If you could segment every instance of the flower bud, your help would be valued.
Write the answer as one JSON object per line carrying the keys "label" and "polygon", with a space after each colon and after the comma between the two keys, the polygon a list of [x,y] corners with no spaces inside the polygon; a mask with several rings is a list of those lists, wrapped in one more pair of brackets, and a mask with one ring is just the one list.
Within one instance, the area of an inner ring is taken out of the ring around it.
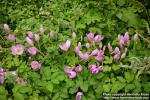
{"label": "flower bud", "polygon": [[41,37],[37,34],[34,34],[34,40],[37,42],[39,42],[40,38]]}
{"label": "flower bud", "polygon": [[88,43],[86,43],[86,47],[87,49],[90,48],[90,44]]}
{"label": "flower bud", "polygon": [[9,40],[11,41],[15,41],[16,39],[16,38],[13,34],[9,34],[8,37]]}
{"label": "flower bud", "polygon": [[31,32],[28,32],[28,36],[31,40],[34,36],[33,32],[29,31]]}
{"label": "flower bud", "polygon": [[81,72],[82,68],[83,67],[79,64],[75,69],[76,72]]}
{"label": "flower bud", "polygon": [[4,24],[4,31],[7,32],[8,32],[9,28],[8,24]]}
{"label": "flower bud", "polygon": [[138,39],[138,33],[136,31],[136,34],[134,36],[134,42],[137,43]]}
{"label": "flower bud", "polygon": [[75,39],[76,37],[76,33],[74,31],[72,34],[72,38]]}
{"label": "flower bud", "polygon": [[33,46],[33,44],[32,40],[28,37],[26,37],[25,40],[29,45]]}

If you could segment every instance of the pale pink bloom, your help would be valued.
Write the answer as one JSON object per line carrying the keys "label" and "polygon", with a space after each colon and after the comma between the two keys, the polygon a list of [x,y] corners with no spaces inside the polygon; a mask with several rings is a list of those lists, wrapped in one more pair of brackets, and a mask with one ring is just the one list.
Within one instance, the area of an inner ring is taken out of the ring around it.
{"label": "pale pink bloom", "polygon": [[0,84],[3,84],[4,82],[4,76],[0,76]]}
{"label": "pale pink bloom", "polygon": [[64,51],[68,51],[69,48],[71,44],[71,41],[69,40],[67,40],[65,44],[64,42],[61,46],[60,44],[60,48]]}
{"label": "pale pink bloom", "polygon": [[94,39],[94,34],[91,32],[87,34],[87,38],[91,41],[95,40]]}
{"label": "pale pink bloom", "polygon": [[88,43],[86,43],[86,48],[90,48],[90,44]]}
{"label": "pale pink bloom", "polygon": [[81,92],[77,92],[76,96],[76,100],[81,100],[81,96],[84,94]]}
{"label": "pale pink bloom", "polygon": [[0,70],[0,76],[4,75],[4,71],[1,67]]}
{"label": "pale pink bloom", "polygon": [[17,46],[12,46],[11,49],[13,55],[22,55],[24,51],[24,46],[20,44],[15,45]]}
{"label": "pale pink bloom", "polygon": [[40,28],[40,32],[43,33],[45,32],[43,25],[41,25]]}
{"label": "pale pink bloom", "polygon": [[28,37],[32,39],[34,36],[33,32],[29,31],[28,33]]}
{"label": "pale pink bloom", "polygon": [[32,69],[36,71],[40,69],[41,68],[41,64],[37,61],[32,61],[31,64]]}
{"label": "pale pink bloom", "polygon": [[102,42],[99,43],[99,48],[102,48],[103,46]]}
{"label": "pale pink bloom", "polygon": [[84,61],[88,61],[90,57],[88,52],[87,52],[83,54],[80,50],[79,55]]}
{"label": "pale pink bloom", "polygon": [[125,40],[123,36],[120,36],[119,44],[121,48],[125,45]]}
{"label": "pale pink bloom", "polygon": [[94,38],[95,43],[96,42],[100,42],[104,37],[100,35],[96,35]]}
{"label": "pale pink bloom", "polygon": [[32,40],[28,37],[26,37],[25,40],[29,45],[33,46],[33,44]]}
{"label": "pale pink bloom", "polygon": [[127,42],[129,41],[129,35],[127,31],[124,36],[124,41]]}
{"label": "pale pink bloom", "polygon": [[8,71],[4,73],[7,74],[17,75],[16,72],[17,71]]}
{"label": "pale pink bloom", "polygon": [[81,48],[82,44],[81,46],[81,42],[78,42],[78,47]]}
{"label": "pale pink bloom", "polygon": [[119,33],[118,37],[118,41],[120,41],[121,35]]}
{"label": "pale pink bloom", "polygon": [[68,77],[71,78],[75,78],[76,76],[76,72],[75,71],[71,71],[68,73]]}
{"label": "pale pink bloom", "polygon": [[76,37],[76,33],[74,31],[72,34],[72,38],[75,39]]}
{"label": "pale pink bloom", "polygon": [[115,55],[116,54],[120,54],[120,51],[118,47],[117,46],[114,50]]}
{"label": "pale pink bloom", "polygon": [[74,70],[73,69],[73,68],[69,66],[66,66],[64,69],[65,72],[68,73]]}
{"label": "pale pink bloom", "polygon": [[49,33],[50,37],[54,37],[54,32],[50,31],[52,32]]}
{"label": "pale pink bloom", "polygon": [[107,45],[109,52],[111,52],[113,51],[113,49],[110,43],[108,43],[108,47]]}
{"label": "pale pink bloom", "polygon": [[28,52],[32,55],[36,55],[37,51],[38,50],[34,47],[30,47],[28,50]]}
{"label": "pale pink bloom", "polygon": [[79,64],[80,65],[76,66],[75,71],[77,72],[81,72],[82,68],[83,67]]}
{"label": "pale pink bloom", "polygon": [[138,39],[138,33],[136,31],[136,34],[134,36],[134,42],[137,43]]}
{"label": "pale pink bloom", "polygon": [[102,51],[103,49],[103,53],[105,51],[106,47],[104,44]]}
{"label": "pale pink bloom", "polygon": [[9,34],[8,37],[9,40],[11,41],[15,41],[16,39],[16,38],[13,34]]}
{"label": "pale pink bloom", "polygon": [[3,28],[4,26],[4,31],[7,32],[8,32],[9,28],[8,24],[4,24]]}
{"label": "pale pink bloom", "polygon": [[24,79],[19,77],[16,79],[17,84],[26,85],[27,83],[28,82]]}
{"label": "pale pink bloom", "polygon": [[77,45],[74,49],[74,52],[78,55],[80,51],[80,49]]}
{"label": "pale pink bloom", "polygon": [[114,57],[114,61],[117,62],[120,58],[120,54],[115,54]]}
{"label": "pale pink bloom", "polygon": [[37,42],[39,42],[40,38],[41,37],[37,34],[34,34],[34,40]]}
{"label": "pale pink bloom", "polygon": [[122,59],[124,59],[126,55],[127,51],[127,48],[124,49],[126,50],[122,53],[121,58]]}
{"label": "pale pink bloom", "polygon": [[96,56],[98,54],[99,50],[97,49],[96,49],[92,51],[91,55]]}

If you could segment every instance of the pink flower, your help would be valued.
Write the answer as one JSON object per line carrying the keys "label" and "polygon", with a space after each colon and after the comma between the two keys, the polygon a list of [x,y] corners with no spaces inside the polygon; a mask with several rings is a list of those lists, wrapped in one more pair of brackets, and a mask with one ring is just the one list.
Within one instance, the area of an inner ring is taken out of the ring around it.
{"label": "pink flower", "polygon": [[74,31],[72,34],[72,38],[75,39],[76,37],[76,33]]}
{"label": "pink flower", "polygon": [[97,70],[99,70],[99,72],[103,71],[103,66],[99,66],[98,68],[97,66]]}
{"label": "pink flower", "polygon": [[96,56],[98,54],[99,50],[97,49],[96,49],[92,51],[91,55]]}
{"label": "pink flower", "polygon": [[32,40],[28,37],[26,37],[25,40],[29,45],[33,46],[33,44]]}
{"label": "pink flower", "polygon": [[9,28],[8,24],[4,24],[4,31],[7,32],[8,32]]}
{"label": "pink flower", "polygon": [[112,52],[113,50],[111,45],[110,44],[109,42],[108,44],[108,48],[109,52]]}
{"label": "pink flower", "polygon": [[78,42],[78,47],[81,48],[82,44],[81,46],[81,42]]}
{"label": "pink flower", "polygon": [[0,76],[0,84],[3,84],[4,82],[4,76]]}
{"label": "pink flower", "polygon": [[120,36],[119,44],[121,48],[125,45],[125,40],[123,36]]}
{"label": "pink flower", "polygon": [[90,57],[89,58],[89,53],[87,51],[84,55],[80,50],[79,55],[84,61],[88,61]]}
{"label": "pink flower", "polygon": [[129,35],[127,31],[124,36],[124,41],[127,42],[129,41]]}
{"label": "pink flower", "polygon": [[75,69],[76,72],[81,72],[82,68],[83,67],[79,64]]}
{"label": "pink flower", "polygon": [[76,76],[76,72],[75,71],[71,71],[68,73],[68,77],[71,78],[75,78]]}
{"label": "pink flower", "polygon": [[69,66],[66,66],[64,69],[65,72],[68,73],[74,70],[73,69],[73,68]]}
{"label": "pink flower", "polygon": [[86,48],[90,48],[90,44],[88,43],[86,43]]}
{"label": "pink flower", "polygon": [[89,68],[92,73],[93,74],[97,74],[102,71],[103,71],[103,66],[99,66],[98,68],[95,64],[93,64],[89,66]]}
{"label": "pink flower", "polygon": [[28,52],[32,55],[36,55],[37,51],[38,50],[34,47],[30,47],[28,50]]}
{"label": "pink flower", "polygon": [[100,35],[96,35],[94,38],[95,43],[96,42],[100,42],[104,37],[103,37]]}
{"label": "pink flower", "polygon": [[138,39],[138,33],[136,31],[136,34],[134,36],[134,42],[137,43]]}
{"label": "pink flower", "polygon": [[118,37],[118,41],[120,41],[121,35],[119,33]]}
{"label": "pink flower", "polygon": [[34,34],[34,40],[37,42],[39,42],[40,38],[41,37],[37,34]]}
{"label": "pink flower", "polygon": [[100,50],[95,58],[97,61],[102,62],[103,62],[104,58],[104,52],[101,50]]}
{"label": "pink flower", "polygon": [[69,40],[67,40],[66,43],[65,43],[61,45],[60,44],[60,48],[64,51],[68,51],[69,48],[71,44],[71,41]]}
{"label": "pink flower", "polygon": [[84,94],[82,92],[78,92],[76,95],[76,100],[81,100],[81,96]]}
{"label": "pink flower", "polygon": [[22,55],[24,51],[24,46],[20,44],[15,45],[17,46],[12,46],[11,49],[13,55]]}
{"label": "pink flower", "polygon": [[3,76],[4,75],[4,71],[1,67],[0,69],[0,76]]}
{"label": "pink flower", "polygon": [[41,68],[41,64],[37,61],[32,61],[31,64],[32,69],[36,71],[40,69]]}
{"label": "pink flower", "polygon": [[87,33],[87,39],[88,37],[89,41],[93,41],[94,39],[94,35],[91,31],[88,35]]}
{"label": "pink flower", "polygon": [[16,39],[16,38],[13,34],[9,34],[8,37],[9,40],[11,41],[15,41]]}
{"label": "pink flower", "polygon": [[32,39],[34,36],[33,32],[29,31],[31,32],[28,32],[28,37]]}
{"label": "pink flower", "polygon": [[41,25],[40,28],[40,32],[43,33],[45,32],[43,25]]}
{"label": "pink flower", "polygon": [[74,49],[74,52],[78,55],[80,51],[80,49],[77,45]]}
{"label": "pink flower", "polygon": [[115,55],[116,54],[120,54],[120,51],[118,47],[117,46],[114,50]]}
{"label": "pink flower", "polygon": [[114,57],[114,61],[117,62],[120,58],[120,54],[115,54]]}

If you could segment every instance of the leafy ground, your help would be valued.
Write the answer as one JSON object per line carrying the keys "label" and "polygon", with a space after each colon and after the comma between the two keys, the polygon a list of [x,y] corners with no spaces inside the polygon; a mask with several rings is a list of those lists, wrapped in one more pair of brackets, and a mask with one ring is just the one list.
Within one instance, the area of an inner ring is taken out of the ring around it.
{"label": "leafy ground", "polygon": [[[78,92],[83,92],[82,100],[97,100],[102,99],[102,93],[150,93],[150,37],[150,7],[149,9],[150,1],[148,0],[25,0],[27,1],[19,0],[4,0],[0,2],[0,53],[0,67],[9,74],[2,75],[0,71],[0,78],[4,77],[5,81],[0,86],[0,100],[39,100],[74,100]],[[81,42],[81,46],[80,50],[84,53],[88,52],[90,53],[97,48],[104,51],[104,60],[101,62],[97,61],[94,56],[90,56],[90,60],[85,61],[83,56],[77,55],[74,51],[74,49],[80,41]],[[75,69],[79,64],[82,65],[82,70],[75,73],[77,74],[75,78],[69,78],[67,73],[63,71],[66,66],[70,66]],[[117,38],[118,34],[123,35],[128,31],[130,44],[120,48],[120,43]],[[18,44],[24,45],[24,51],[22,55],[12,55],[12,46],[16,46]],[[114,60],[115,50],[114,52],[115,47],[119,47],[121,54],[127,49],[126,57],[117,61]],[[95,36],[100,35],[104,37],[101,42],[95,43],[91,42],[87,36],[91,31]],[[32,41],[32,45],[26,40],[29,30],[40,36],[39,42],[33,39]],[[88,67],[92,64],[103,67],[103,71],[96,74],[92,74],[92,70]],[[38,70],[34,70],[31,66],[31,61],[37,61],[42,65]],[[60,46],[68,40],[70,40],[71,44],[65,52]],[[37,51],[36,55],[33,55],[28,52],[28,48],[33,46],[36,47]],[[8,37],[11,32],[17,39],[13,43]],[[109,52],[107,46],[108,42],[112,45],[113,51]],[[4,24],[9,24],[9,31],[4,30]],[[138,40],[134,39],[135,33],[138,33]],[[16,75],[9,73],[11,71],[16,71]],[[87,47],[86,43],[90,43],[90,48]],[[76,32],[76,38],[71,33]],[[40,32],[42,27],[45,32]],[[104,49],[106,45],[106,49]]]}

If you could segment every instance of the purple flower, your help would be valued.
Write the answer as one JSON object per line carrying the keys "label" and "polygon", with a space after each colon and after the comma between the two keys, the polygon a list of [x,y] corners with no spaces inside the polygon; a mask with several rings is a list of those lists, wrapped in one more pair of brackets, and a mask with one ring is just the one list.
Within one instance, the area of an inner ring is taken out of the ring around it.
{"label": "purple flower", "polygon": [[37,61],[32,61],[31,64],[32,69],[36,71],[40,69],[41,68],[41,64]]}
{"label": "purple flower", "polygon": [[119,44],[121,48],[125,45],[125,40],[123,36],[120,36]]}
{"label": "purple flower", "polygon": [[89,41],[93,41],[94,39],[94,34],[91,32],[87,34],[87,37]]}
{"label": "purple flower", "polygon": [[86,43],[86,48],[90,48],[90,44],[88,43]]}
{"label": "purple flower", "polygon": [[101,50],[100,50],[95,58],[97,61],[102,62],[103,62],[104,58],[104,52]]}
{"label": "purple flower", "polygon": [[41,37],[37,34],[34,34],[34,40],[37,42],[39,42],[40,38]]}
{"label": "purple flower", "polygon": [[0,76],[3,76],[4,75],[4,71],[1,67],[0,69]]}
{"label": "purple flower", "polygon": [[33,44],[32,40],[28,37],[26,37],[25,40],[29,45],[33,46]]}
{"label": "purple flower", "polygon": [[79,64],[75,69],[76,72],[81,72],[82,68],[83,67]]}
{"label": "purple flower", "polygon": [[124,36],[124,41],[127,42],[129,41],[129,35],[127,31]]}
{"label": "purple flower", "polygon": [[16,39],[16,38],[13,34],[9,34],[8,37],[9,40],[11,41],[15,41]]}
{"label": "purple flower", "polygon": [[9,28],[8,24],[4,24],[3,28],[4,26],[4,31],[7,32],[8,32]]}
{"label": "purple flower", "polygon": [[92,73],[92,74],[96,74],[100,71],[95,67],[98,67],[94,64],[93,64],[89,66],[89,68]]}
{"label": "purple flower", "polygon": [[115,54],[114,57],[114,61],[117,62],[120,58],[120,54]]}
{"label": "purple flower", "polygon": [[68,73],[68,77],[71,78],[75,78],[76,76],[76,72],[75,71],[71,71]]}
{"label": "purple flower", "polygon": [[68,73],[74,70],[73,69],[73,68],[69,66],[66,66],[64,69],[65,72]]}
{"label": "purple flower", "polygon": [[92,51],[91,55],[96,56],[98,54],[99,50],[97,49],[96,49]]}
{"label": "purple flower", "polygon": [[96,35],[94,38],[95,43],[96,42],[100,42],[104,37],[103,37],[100,35]]}
{"label": "purple flower", "polygon": [[98,68],[97,66],[97,71],[98,69],[100,73],[101,72],[103,71],[103,66],[99,66]]}
{"label": "purple flower", "polygon": [[40,32],[43,33],[45,32],[43,25],[41,25],[40,28]]}
{"label": "purple flower", "polygon": [[24,51],[24,46],[20,44],[15,45],[17,46],[12,46],[11,49],[13,55],[22,55]]}
{"label": "purple flower", "polygon": [[79,55],[84,61],[88,61],[89,59],[89,53],[87,52],[83,54],[80,50]]}
{"label": "purple flower", "polygon": [[28,52],[32,55],[36,55],[37,51],[38,50],[34,47],[30,47],[28,50]]}
{"label": "purple flower", "polygon": [[72,38],[75,39],[76,37],[76,33],[74,31],[72,34]]}
{"label": "purple flower", "polygon": [[4,76],[0,76],[0,84],[3,84],[4,82]]}
{"label": "purple flower", "polygon": [[112,52],[113,50],[111,45],[109,44],[111,43],[108,43],[108,47],[107,45],[109,52]]}
{"label": "purple flower", "polygon": [[76,96],[76,100],[81,100],[81,96],[84,94],[81,92],[77,92]]}
{"label": "purple flower", "polygon": [[118,47],[117,46],[114,50],[115,55],[116,54],[120,54],[120,51]]}
{"label": "purple flower", "polygon": [[28,37],[32,39],[34,36],[33,32],[29,31],[28,33]]}
{"label": "purple flower", "polygon": [[136,34],[134,36],[134,42],[137,43],[138,39],[138,33],[136,31]]}
{"label": "purple flower", "polygon": [[69,40],[67,40],[65,44],[64,42],[61,46],[60,44],[60,48],[64,51],[68,51],[69,48],[71,44],[71,41]]}
{"label": "purple flower", "polygon": [[74,49],[74,52],[78,55],[80,51],[80,49],[77,45]]}

